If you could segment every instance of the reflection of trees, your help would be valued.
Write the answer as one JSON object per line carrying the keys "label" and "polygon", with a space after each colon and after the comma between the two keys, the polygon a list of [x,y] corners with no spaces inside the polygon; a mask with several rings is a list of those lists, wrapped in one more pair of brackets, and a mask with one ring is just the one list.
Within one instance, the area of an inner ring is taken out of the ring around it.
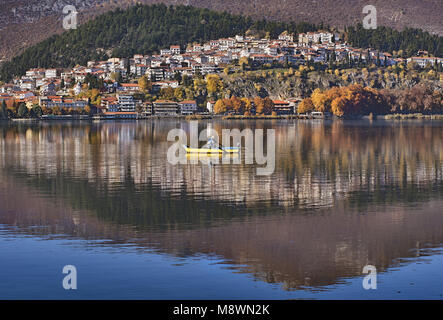
{"label": "reflection of trees", "polygon": [[36,189],[41,193],[56,198],[67,200],[72,208],[90,212],[100,219],[114,223],[132,225],[144,228],[169,229],[197,227],[202,227],[211,225],[218,220],[229,220],[233,218],[244,218],[250,215],[260,215],[266,213],[260,208],[250,208],[240,205],[233,207],[228,204],[216,201],[201,199],[187,195],[185,190],[173,195],[169,192],[165,192],[159,186],[145,185],[141,188],[135,184],[128,168],[126,178],[119,186],[119,190],[115,190],[111,185],[102,185],[100,189],[86,180],[66,175],[60,175],[48,177],[42,176],[31,176],[17,172],[9,168],[9,175],[18,181]]}
{"label": "reflection of trees", "polygon": [[[265,281],[283,283],[288,288],[310,285],[324,285],[333,283],[341,277],[360,275],[363,264],[373,263],[382,269],[391,265],[396,258],[413,256],[411,249],[437,245],[442,243],[440,202],[424,203],[443,196],[442,162],[443,156],[441,125],[420,122],[382,125],[375,123],[297,121],[213,122],[213,127],[221,135],[222,128],[274,128],[276,132],[276,172],[268,177],[257,177],[253,166],[222,165],[211,167],[204,165],[171,166],[166,161],[166,135],[170,128],[188,128],[188,122],[151,121],[145,122],[85,124],[77,123],[41,123],[37,125],[9,125],[0,127],[0,200],[4,187],[11,194],[9,181],[32,188],[28,195],[20,193],[24,208],[13,208],[2,213],[0,223],[21,226],[48,225],[47,234],[74,234],[83,238],[108,238],[120,243],[135,242],[137,246],[152,248],[175,255],[184,257],[197,253],[217,254],[236,264],[245,266],[244,270]],[[42,209],[30,197],[63,202],[62,208]],[[418,208],[404,208],[404,202],[415,202]],[[201,122],[200,129],[204,129],[207,123]],[[314,211],[304,209],[324,207]]]}
{"label": "reflection of trees", "polygon": [[[166,152],[169,144],[165,139],[170,128],[182,128],[189,131],[189,122],[173,121],[148,121],[139,123],[125,122],[91,124],[71,123],[41,123],[37,125],[12,125],[0,127],[0,142],[2,162],[9,167],[48,179],[64,177],[68,180],[82,179],[97,195],[112,191],[114,196],[123,195],[127,198],[151,188],[167,198],[178,196],[246,206],[291,207],[333,206],[336,201],[348,199],[350,203],[363,205],[370,199],[377,202],[414,201],[442,195],[442,132],[441,125],[421,122],[382,125],[378,122],[350,122],[258,121],[254,122],[238,121],[213,121],[212,126],[220,135],[223,128],[274,128],[276,132],[276,173],[266,177],[255,176],[255,167],[244,165],[222,165],[211,167],[200,165],[172,166],[166,162]],[[207,122],[202,121],[199,126],[200,130],[206,128]]]}
{"label": "reflection of trees", "polygon": [[333,193],[357,191],[368,192],[375,192],[380,189],[397,193],[403,189],[422,190],[429,189],[435,185],[441,186],[443,150],[442,130],[440,126],[416,124],[376,126],[377,127],[357,125],[350,123],[333,122],[330,126],[316,125],[309,123],[299,123],[294,132],[295,139],[291,139],[284,135],[277,144],[282,145],[281,150],[287,150],[285,156],[277,157],[278,163],[277,167],[283,171],[288,179],[294,179],[295,184],[307,185],[330,186]]}
{"label": "reflection of trees", "polygon": [[[198,201],[192,205],[191,201],[172,200],[170,204],[157,191],[140,199],[131,195],[138,192],[129,177],[127,182],[128,194],[116,195],[106,195],[95,193],[93,186],[87,187],[88,183],[71,177],[46,178],[18,173],[5,176],[0,171],[0,223],[12,229],[15,234],[56,237],[74,237],[84,239],[104,239],[104,241],[94,241],[90,245],[128,247],[144,252],[146,248],[179,257],[188,257],[201,254],[216,255],[260,280],[272,283],[282,283],[285,289],[333,284],[344,277],[361,276],[363,265],[374,264],[379,272],[397,263],[397,258],[416,257],[427,253],[424,249],[440,245],[443,241],[442,218],[442,202],[438,201],[422,204],[417,208],[406,208],[402,206],[371,206],[363,212],[356,208],[350,208],[344,202],[331,209],[325,209],[296,214],[274,215],[265,219],[251,215],[243,215],[241,219],[237,219],[240,209],[214,203]],[[224,222],[208,227],[209,221],[219,219]],[[160,216],[150,211],[143,211],[143,206],[160,212]],[[165,224],[167,228],[156,228],[159,224]]]}

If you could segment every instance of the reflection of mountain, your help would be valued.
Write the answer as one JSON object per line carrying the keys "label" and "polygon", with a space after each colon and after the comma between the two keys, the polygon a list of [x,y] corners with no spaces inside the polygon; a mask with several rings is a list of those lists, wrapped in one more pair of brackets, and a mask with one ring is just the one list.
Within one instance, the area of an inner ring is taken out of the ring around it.
{"label": "reflection of mountain", "polygon": [[[268,217],[247,216],[242,219],[232,219],[213,227],[197,226],[190,228],[176,228],[172,224],[169,229],[148,230],[138,227],[137,223],[144,224],[142,220],[130,219],[134,224],[122,224],[121,217],[113,217],[111,211],[94,213],[79,208],[73,209],[66,205],[62,198],[54,198],[36,194],[33,188],[26,187],[15,178],[2,177],[0,185],[0,223],[11,229],[15,233],[29,234],[34,236],[71,237],[86,239],[111,239],[102,245],[124,244],[134,245],[141,250],[147,248],[181,257],[187,257],[197,254],[217,255],[240,268],[244,272],[252,273],[258,279],[272,283],[282,283],[284,288],[291,289],[308,286],[318,286],[334,284],[342,278],[360,276],[363,266],[367,264],[376,265],[379,271],[393,265],[400,258],[419,256],[424,248],[439,246],[443,243],[443,231],[441,227],[443,220],[443,203],[432,201],[425,205],[407,209],[400,206],[373,206],[363,214],[358,210],[338,206],[331,210],[307,211],[303,214],[276,215]],[[62,184],[61,188],[68,187]]]}
{"label": "reflection of mountain", "polygon": [[13,231],[31,234],[65,235],[83,238],[111,239],[118,243],[130,243],[180,256],[187,256],[199,253],[219,255],[268,282],[283,282],[288,289],[300,286],[332,284],[342,277],[360,275],[363,265],[372,264],[384,268],[392,264],[395,259],[415,255],[420,248],[438,246],[443,242],[442,219],[442,177],[443,143],[441,125],[422,126],[418,123],[387,125],[374,125],[335,122],[328,126],[313,122],[214,122],[213,126],[218,132],[224,127],[273,127],[276,131],[276,173],[267,177],[255,176],[254,166],[240,165],[192,165],[172,166],[166,162],[166,134],[171,127],[188,127],[185,122],[156,121],[139,123],[67,124],[12,125],[0,128],[0,224],[19,227]]}

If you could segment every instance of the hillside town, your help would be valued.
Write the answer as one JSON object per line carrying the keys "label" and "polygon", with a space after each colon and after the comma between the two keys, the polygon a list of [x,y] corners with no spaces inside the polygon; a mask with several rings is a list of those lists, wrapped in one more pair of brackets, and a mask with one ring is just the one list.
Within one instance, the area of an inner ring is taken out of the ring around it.
{"label": "hillside town", "polygon": [[[36,106],[40,107],[44,117],[80,114],[92,116],[98,119],[123,119],[140,118],[152,116],[171,116],[213,113],[215,101],[209,98],[205,101],[199,102],[193,97],[185,97],[181,99],[162,99],[156,94],[166,88],[177,89],[184,79],[191,80],[213,74],[220,74],[236,68],[241,72],[242,62],[258,69],[263,68],[289,66],[296,67],[309,64],[326,64],[331,62],[352,61],[360,62],[375,61],[381,66],[392,66],[397,64],[414,62],[420,67],[436,65],[443,66],[443,58],[429,57],[426,52],[418,52],[416,56],[404,59],[376,50],[355,48],[340,39],[339,35],[326,31],[302,33],[297,37],[285,31],[279,35],[277,39],[262,39],[250,36],[238,35],[234,37],[217,39],[201,44],[197,43],[189,44],[185,47],[174,45],[160,50],[159,54],[147,55],[136,54],[131,58],[111,58],[105,61],[89,61],[86,66],[77,66],[65,69],[51,68],[36,68],[28,70],[23,76],[0,86],[0,104],[4,101],[8,108],[24,103],[29,111]],[[288,100],[272,100],[277,114],[292,114],[297,112],[298,96]],[[91,79],[102,83],[93,98],[84,92],[91,89]],[[141,87],[140,78],[145,78],[149,85]],[[152,99],[143,98],[148,91]]]}

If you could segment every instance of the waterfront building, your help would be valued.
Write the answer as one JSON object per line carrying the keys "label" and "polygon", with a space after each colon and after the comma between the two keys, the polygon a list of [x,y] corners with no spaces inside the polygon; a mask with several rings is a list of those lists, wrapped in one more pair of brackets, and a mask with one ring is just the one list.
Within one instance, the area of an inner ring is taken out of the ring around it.
{"label": "waterfront building", "polygon": [[83,110],[89,103],[88,99],[87,98],[83,99],[77,99],[77,100],[71,97],[57,96],[48,96],[46,97],[40,97],[40,103],[39,101],[40,106],[49,108],[50,109],[57,107],[61,109],[72,109],[76,110],[80,109]]}
{"label": "waterfront building", "polygon": [[273,100],[274,105],[273,109],[277,114],[278,115],[284,115],[293,114],[294,112],[294,106],[289,103],[291,102],[279,100]]}
{"label": "waterfront building", "polygon": [[180,111],[180,107],[178,103],[174,101],[166,100],[158,100],[153,103],[153,107],[154,115],[161,116],[165,116],[178,115]]}
{"label": "waterfront building", "polygon": [[179,103],[180,108],[182,116],[183,115],[189,115],[193,114],[197,112],[197,104],[195,100],[187,100]]}

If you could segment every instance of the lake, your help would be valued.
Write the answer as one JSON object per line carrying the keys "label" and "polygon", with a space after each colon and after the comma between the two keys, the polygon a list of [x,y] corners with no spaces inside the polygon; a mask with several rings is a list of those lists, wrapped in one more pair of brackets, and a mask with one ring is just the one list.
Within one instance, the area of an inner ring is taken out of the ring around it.
{"label": "lake", "polygon": [[[218,163],[211,161],[173,165],[166,158],[172,142],[167,140],[168,131],[175,128],[190,132],[190,121],[165,119],[159,120],[108,122],[83,122],[53,121],[34,123],[0,123],[0,299],[443,299],[443,122],[417,121],[256,120],[205,120],[198,123],[199,131],[209,127],[221,134],[222,129],[273,129],[275,133],[275,170],[269,175],[257,175],[258,164],[247,164],[242,160],[247,151],[244,146],[238,163]],[[63,284],[65,265],[75,266],[77,273],[77,290],[65,290]],[[369,264],[377,270],[377,288],[366,290],[362,284],[367,274],[362,271]]]}

